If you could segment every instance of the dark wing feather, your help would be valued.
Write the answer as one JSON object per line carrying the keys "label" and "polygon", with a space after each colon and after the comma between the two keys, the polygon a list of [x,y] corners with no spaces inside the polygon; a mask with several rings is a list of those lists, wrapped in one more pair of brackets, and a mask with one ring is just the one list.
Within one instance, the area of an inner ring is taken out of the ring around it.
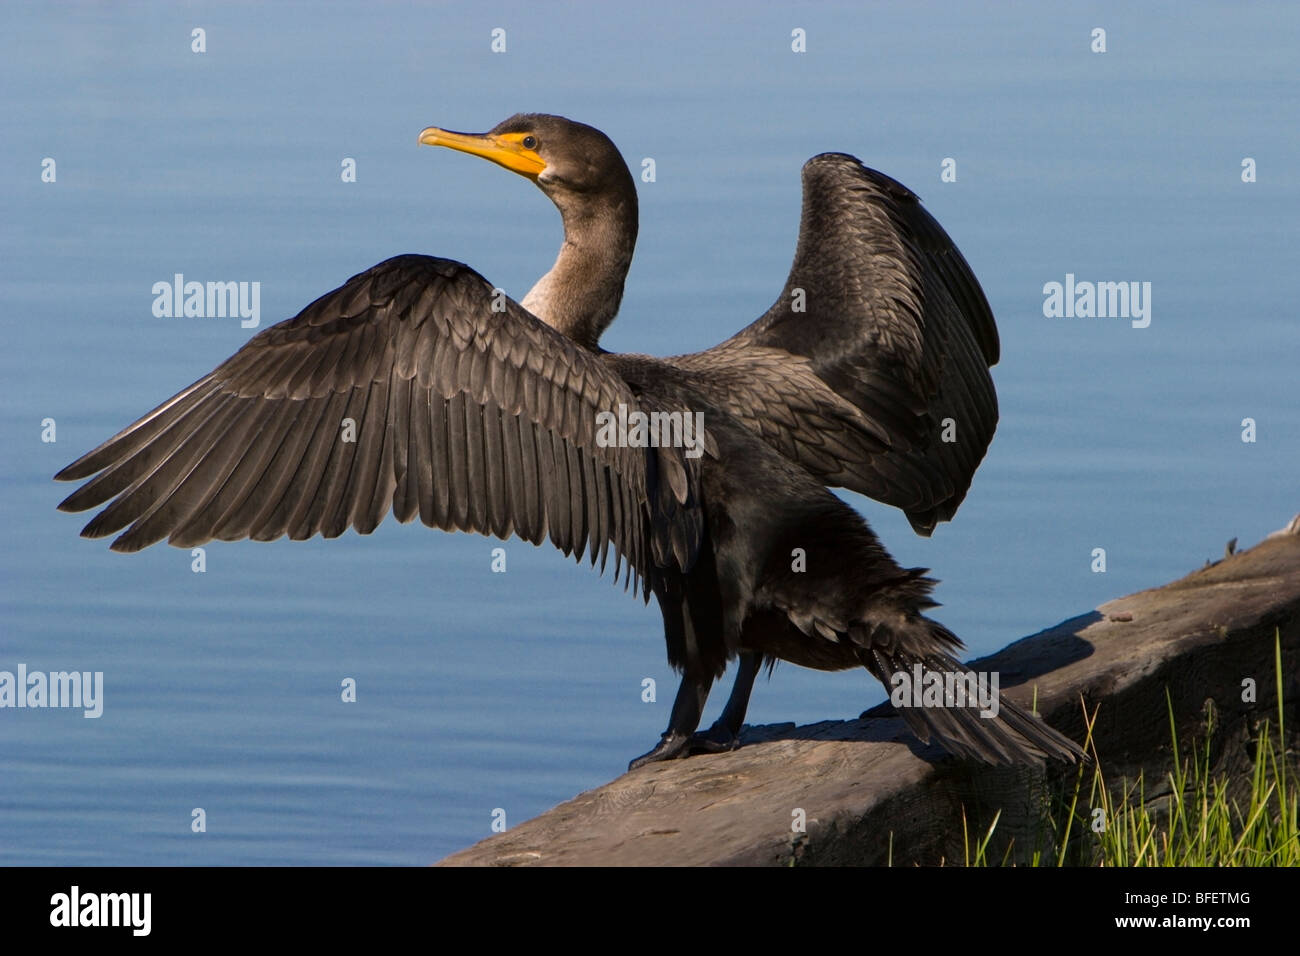
{"label": "dark wing feather", "polygon": [[82,531],[91,538],[121,532],[112,549],[129,553],[164,539],[185,548],[215,539],[337,536],[349,527],[369,534],[390,509],[405,523],[418,515],[426,525],[540,542],[546,536],[564,552],[604,563],[611,545],[646,595],[657,565],[693,563],[700,535],[697,468],[677,450],[600,447],[596,414],[639,405],[631,390],[601,359],[550,328],[513,302],[494,312],[492,286],[463,264],[428,257],[401,256],[379,264],[308,306],[297,317],[262,331],[217,369],[60,472],[56,479],[89,480],[59,506],[68,512],[108,505]]}
{"label": "dark wing feather", "polygon": [[[699,384],[781,451],[830,484],[847,487],[903,509],[918,532],[925,534],[955,513],[992,438],[998,419],[996,395],[988,369],[999,360],[998,334],[991,310],[968,264],[940,226],[906,187],[844,154],[822,154],[803,168],[803,212],[795,260],[780,298],[761,318],[712,350],[674,358],[672,363],[700,374]],[[952,419],[956,441],[942,441],[945,419]]]}

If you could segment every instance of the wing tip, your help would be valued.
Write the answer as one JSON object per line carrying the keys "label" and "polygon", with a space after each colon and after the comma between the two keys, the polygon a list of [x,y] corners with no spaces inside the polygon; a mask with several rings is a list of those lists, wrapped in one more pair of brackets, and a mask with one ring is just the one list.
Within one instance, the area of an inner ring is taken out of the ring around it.
{"label": "wing tip", "polygon": [[53,476],[53,480],[66,482],[88,478],[100,469],[87,466],[87,459],[91,456],[87,455],[64,467]]}

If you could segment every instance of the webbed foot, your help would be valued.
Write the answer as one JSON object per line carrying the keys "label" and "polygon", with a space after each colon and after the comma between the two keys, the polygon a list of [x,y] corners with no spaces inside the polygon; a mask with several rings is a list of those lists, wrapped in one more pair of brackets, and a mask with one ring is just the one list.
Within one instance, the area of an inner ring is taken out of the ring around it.
{"label": "webbed foot", "polygon": [[740,745],[739,738],[720,719],[706,732],[688,735],[670,732],[663,735],[659,743],[650,751],[633,760],[629,765],[629,771],[651,763],[687,757],[705,753],[720,753],[737,749]]}

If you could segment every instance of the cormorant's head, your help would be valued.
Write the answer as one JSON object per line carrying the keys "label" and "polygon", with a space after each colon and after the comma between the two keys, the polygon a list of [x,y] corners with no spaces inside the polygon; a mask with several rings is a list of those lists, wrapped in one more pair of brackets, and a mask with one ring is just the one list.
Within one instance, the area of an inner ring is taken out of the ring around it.
{"label": "cormorant's head", "polygon": [[420,144],[443,146],[482,157],[533,180],[563,211],[588,199],[625,196],[629,191],[635,197],[635,187],[623,158],[611,140],[599,129],[558,116],[528,113],[514,115],[484,134],[468,134],[431,127],[422,131],[419,137]]}
{"label": "cormorant's head", "polygon": [[563,219],[565,239],[554,266],[533,287],[520,305],[586,348],[597,349],[600,335],[617,313],[639,226],[635,183],[619,151],[605,134],[591,126],[548,114],[516,114],[484,134],[467,134],[431,127],[420,132],[420,144],[443,146],[482,157],[533,180],[558,208]]}

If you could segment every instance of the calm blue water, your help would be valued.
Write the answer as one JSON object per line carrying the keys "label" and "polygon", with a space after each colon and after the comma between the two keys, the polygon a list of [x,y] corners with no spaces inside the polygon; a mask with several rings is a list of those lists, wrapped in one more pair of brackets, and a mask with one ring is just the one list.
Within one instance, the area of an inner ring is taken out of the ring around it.
{"label": "calm blue water", "polygon": [[[979,653],[1219,556],[1228,537],[1252,544],[1300,510],[1295,313],[1300,16],[1286,3],[1132,10],[1121,4],[1047,12],[1030,3],[991,11],[912,4],[904,10],[651,4],[633,13],[502,3],[486,13],[394,5],[362,13],[198,4],[183,8],[4,4],[0,34],[0,279],[3,283],[0,669],[104,671],[107,702],[98,721],[67,710],[0,710],[0,863],[427,863],[488,834],[495,807],[514,824],[618,773],[661,732],[676,685],[665,662],[658,614],[553,552],[511,542],[506,575],[490,573],[491,540],[387,523],[369,538],[209,546],[206,574],[191,573],[189,553],[161,546],[124,558],[76,535],[85,519],[54,511],[69,488],[48,480],[62,466],[225,358],[252,334],[233,319],[154,319],[150,286],[172,276],[261,282],[263,327],[386,256],[418,250],[465,260],[518,297],[551,265],[561,232],[557,214],[527,182],[487,163],[414,145],[424,125],[484,130],[515,110],[555,111],[602,127],[632,162],[655,157],[658,181],[641,185],[642,233],[621,317],[603,341],[606,348],[665,354],[711,346],[763,311],[780,288],[794,246],[801,162],[820,150],[848,150],[913,187],[959,243],[990,296],[1002,332],[1001,429],[957,521],[922,541],[896,512],[854,497],[900,562],[934,568],[943,620]],[[755,691],[751,722],[851,717],[884,695],[864,673],[825,675],[784,665]],[[1065,277],[1152,282],[1153,322],[1044,318],[1042,285]],[[1089,31],[1106,27],[1108,53],[1089,53]],[[491,28],[507,29],[507,53],[489,53]],[[358,183],[340,183],[342,158],[357,159]],[[807,54],[789,52],[792,28],[807,30]],[[957,158],[958,182],[939,182],[943,158]],[[642,678],[658,680],[658,703],[640,701]],[[1092,548],[1107,549],[1107,573],[1090,572]],[[1245,156],[1258,161],[1258,183],[1239,180]],[[207,53],[190,52],[192,28],[206,29]],[[189,832],[194,807],[207,811],[207,833]],[[1257,420],[1258,442],[1239,440],[1244,417]],[[345,677],[358,681],[355,705],[338,698]],[[40,441],[44,418],[57,420],[57,443]],[[57,182],[41,183],[43,158],[56,159]]]}

